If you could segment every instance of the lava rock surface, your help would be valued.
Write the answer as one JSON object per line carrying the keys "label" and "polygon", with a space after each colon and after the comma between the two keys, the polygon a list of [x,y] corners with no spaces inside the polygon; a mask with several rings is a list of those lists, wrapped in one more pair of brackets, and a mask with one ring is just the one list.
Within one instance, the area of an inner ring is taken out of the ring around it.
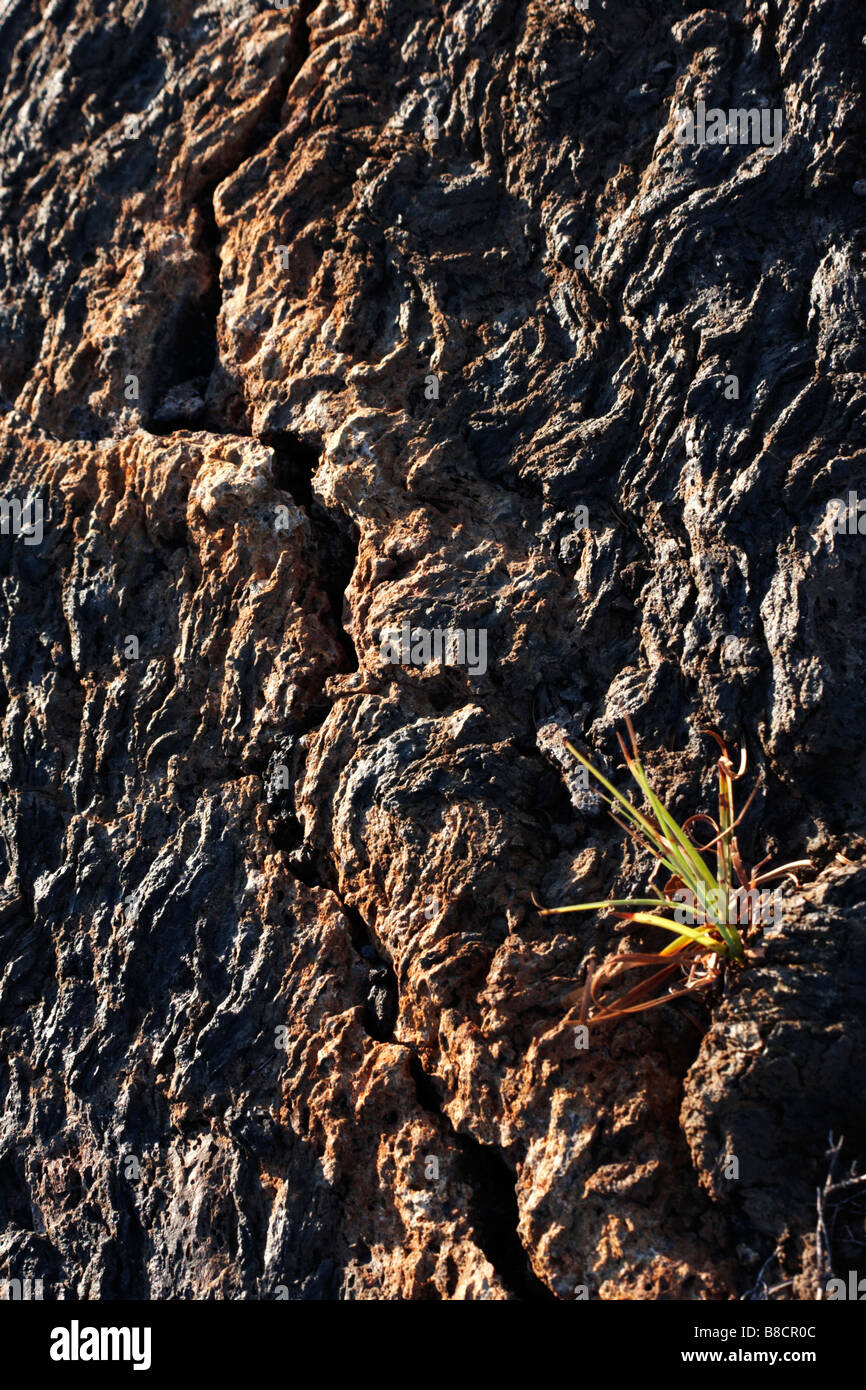
{"label": "lava rock surface", "polygon": [[[741,0],[711,9],[672,0],[321,0],[271,6],[256,0],[7,0],[0,18],[0,469],[3,496],[42,502],[43,538],[0,534],[0,1278],[43,1278],[46,1299],[732,1299],[746,1294],[771,1259],[785,1297],[815,1298],[815,1201],[832,1133],[852,1162],[866,1158],[866,877],[864,539],[827,518],[866,477],[863,30],[846,0]],[[759,791],[741,831],[745,858],[813,859],[759,958],[711,997],[595,1028],[584,1049],[571,1000],[587,969],[621,942],[616,925],[589,915],[540,918],[534,907],[635,891],[646,874],[574,772],[563,735],[612,770],[624,714],[634,719],[653,781],[680,816],[713,809],[713,729],[746,748]],[[778,145],[680,145],[677,113],[696,106],[782,110]],[[399,664],[382,654],[385,631],[483,631],[484,662]]]}

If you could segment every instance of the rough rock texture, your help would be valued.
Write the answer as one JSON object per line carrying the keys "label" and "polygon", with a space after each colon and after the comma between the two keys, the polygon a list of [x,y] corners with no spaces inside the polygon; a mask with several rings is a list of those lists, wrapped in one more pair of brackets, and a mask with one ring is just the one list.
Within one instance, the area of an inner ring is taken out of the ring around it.
{"label": "rough rock texture", "polygon": [[[827,527],[828,508],[864,480],[866,59],[861,18],[847,0],[742,0],[712,9],[666,0],[323,0],[270,6],[258,0],[7,0],[0,10],[0,475],[4,497],[44,502],[42,542],[4,528],[0,778],[0,1278],[43,1278],[46,1298],[727,1299],[743,1295],[770,1261],[783,1297],[814,1298],[815,1196],[831,1131],[851,1164],[866,1157],[864,537]],[[618,938],[591,917],[539,919],[532,906],[634,888],[644,875],[562,754],[562,730],[615,767],[613,732],[630,712],[656,782],[683,815],[712,804],[712,725],[746,746],[762,787],[743,830],[745,850],[815,861],[763,955],[714,998],[597,1029],[582,1050],[569,995]],[[706,106],[783,109],[778,147],[678,145],[677,110]],[[388,663],[380,634],[402,626],[484,630],[487,668]]]}

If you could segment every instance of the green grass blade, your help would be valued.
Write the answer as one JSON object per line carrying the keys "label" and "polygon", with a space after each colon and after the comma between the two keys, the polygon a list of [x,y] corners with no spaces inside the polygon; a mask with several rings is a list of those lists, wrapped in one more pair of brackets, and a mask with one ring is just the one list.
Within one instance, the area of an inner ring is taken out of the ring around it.
{"label": "green grass blade", "polygon": [[[630,770],[647,798],[659,822],[677,842],[683,855],[693,867],[691,874],[684,877],[697,898],[701,897],[698,890],[700,885],[712,893],[721,891],[725,905],[721,921],[711,915],[711,921],[718,929],[729,954],[737,958],[742,958],[742,945],[738,932],[728,921],[729,913],[728,908],[730,877],[727,889],[717,881],[701,855],[674,818],[667,810],[653,791],[640,762],[634,759],[637,771],[630,763]],[[729,825],[729,834],[734,833]]]}
{"label": "green grass blade", "polygon": [[[637,832],[643,841],[645,848],[664,864],[672,874],[688,878],[688,862],[663,840],[659,836],[655,828],[630,800],[617,790],[571,743],[567,742],[566,747],[611,794],[633,825],[638,828]],[[608,804],[613,804],[608,797]]]}
{"label": "green grass blade", "polygon": [[660,908],[666,904],[667,900],[660,898],[630,898],[618,900],[602,900],[597,902],[576,904],[549,909],[539,909],[539,915],[552,915],[578,911],[590,911],[621,907],[632,908],[653,907]]}
{"label": "green grass blade", "polygon": [[629,764],[629,770],[649,802],[659,824],[666,832],[673,845],[673,851],[683,871],[680,875],[691,888],[697,898],[697,884],[702,883],[705,888],[715,890],[718,886],[714,877],[702,857],[673,817],[666,809],[652,789],[641,764],[636,761]]}
{"label": "green grass blade", "polygon": [[566,742],[566,746],[569,750],[579,761],[611,794],[620,805],[625,813],[634,823],[640,827],[644,835],[651,841],[655,838],[654,829],[628,798],[618,791],[570,742]]}
{"label": "green grass blade", "polygon": [[632,920],[641,924],[654,925],[672,933],[677,937],[696,942],[710,949],[718,950],[719,946],[708,933],[706,929],[690,928],[663,918],[656,914],[652,913],[639,912],[634,914]]}

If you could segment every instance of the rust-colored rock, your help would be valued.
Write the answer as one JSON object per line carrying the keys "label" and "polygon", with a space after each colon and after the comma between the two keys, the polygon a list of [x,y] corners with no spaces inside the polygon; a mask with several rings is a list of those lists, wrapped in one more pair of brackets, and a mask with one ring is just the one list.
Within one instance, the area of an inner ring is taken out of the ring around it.
{"label": "rust-colored rock", "polygon": [[[816,1297],[815,1202],[832,1133],[847,1167],[864,1160],[864,830],[863,535],[827,518],[864,480],[863,61],[854,7],[791,0],[739,8],[533,0],[164,3],[132,9],[114,0],[10,0],[0,20],[0,405],[2,656],[0,695],[0,1277],[43,1279],[48,1298],[726,1300],[778,1283],[783,1298]],[[594,1030],[585,1047],[572,1000],[589,962],[616,948],[617,934],[591,917],[539,918],[533,907],[634,890],[646,877],[563,752],[563,731],[614,767],[614,732],[630,713],[656,784],[682,816],[711,807],[713,756],[700,732],[710,724],[746,747],[761,789],[741,833],[750,859],[812,856],[815,870],[788,893],[783,929],[723,992]],[[784,113],[779,143],[680,144],[680,113],[699,104]]]}

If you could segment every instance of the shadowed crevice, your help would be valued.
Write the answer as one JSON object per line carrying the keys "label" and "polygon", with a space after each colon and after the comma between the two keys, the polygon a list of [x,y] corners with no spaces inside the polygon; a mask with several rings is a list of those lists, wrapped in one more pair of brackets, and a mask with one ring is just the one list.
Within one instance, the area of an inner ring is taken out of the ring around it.
{"label": "shadowed crevice", "polygon": [[536,1276],[518,1234],[519,1214],[515,1186],[515,1177],[504,1158],[493,1148],[482,1144],[471,1136],[455,1130],[443,1108],[435,1085],[424,1071],[418,1055],[413,1050],[408,1067],[414,1080],[419,1104],[428,1112],[436,1116],[448,1126],[452,1140],[460,1152],[462,1175],[473,1193],[468,1214],[479,1245],[508,1290],[520,1301],[546,1302],[558,1300]]}
{"label": "shadowed crevice", "polygon": [[351,638],[344,624],[344,597],[356,564],[359,545],[358,528],[345,516],[324,506],[313,490],[313,479],[319,465],[319,451],[293,431],[269,431],[262,436],[262,442],[273,450],[273,475],[278,487],[290,494],[295,503],[306,511],[309,518],[315,550],[319,580],[326,595],[337,638],[345,656],[344,671],[356,671],[359,667],[358,657]]}

